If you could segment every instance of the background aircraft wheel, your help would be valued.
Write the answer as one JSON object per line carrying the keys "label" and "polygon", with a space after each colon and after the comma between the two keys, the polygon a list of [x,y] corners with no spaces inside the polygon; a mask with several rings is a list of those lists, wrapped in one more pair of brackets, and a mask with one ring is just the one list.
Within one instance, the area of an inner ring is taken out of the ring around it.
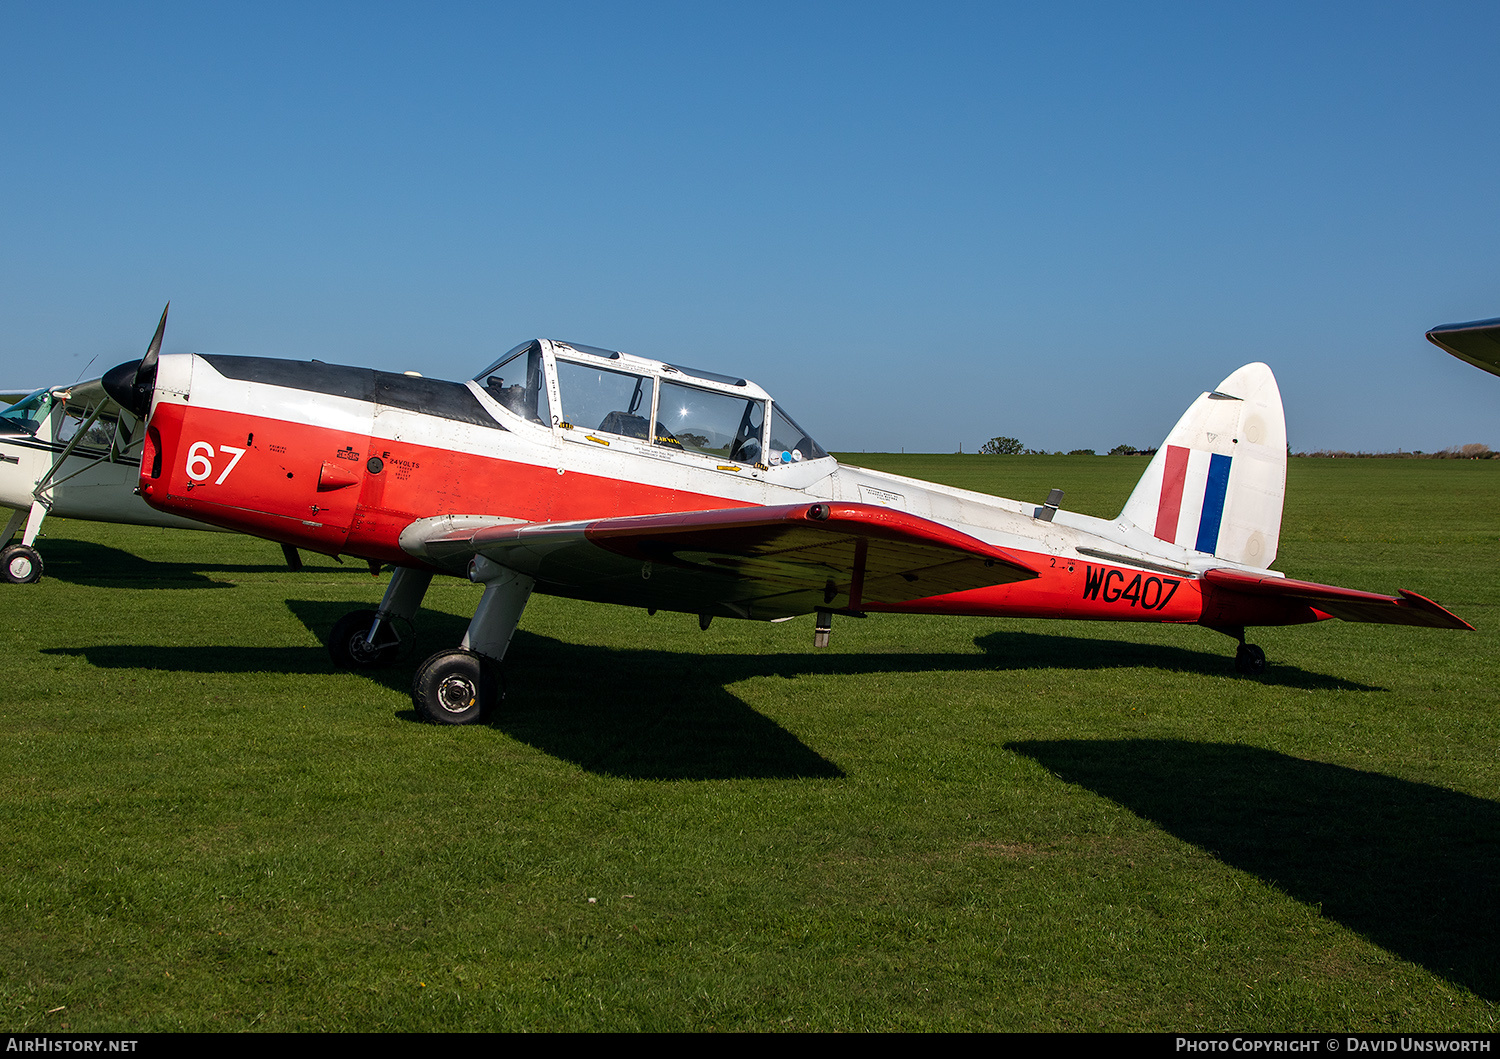
{"label": "background aircraft wheel", "polygon": [[458,725],[476,723],[487,715],[497,699],[494,665],[473,652],[461,649],[440,651],[428,659],[418,670],[413,682],[412,699],[418,713],[424,719],[433,723]]}
{"label": "background aircraft wheel", "polygon": [[396,659],[400,649],[399,641],[371,647],[365,639],[376,614],[375,610],[357,610],[347,614],[337,621],[326,643],[335,666],[347,669],[369,669],[387,665]]}
{"label": "background aircraft wheel", "polygon": [[43,565],[40,554],[33,547],[17,544],[6,547],[0,554],[0,574],[6,582],[14,584],[27,584],[36,582],[42,577]]}
{"label": "background aircraft wheel", "polygon": [[1262,675],[1266,671],[1267,663],[1265,655],[1262,649],[1255,645],[1249,644],[1241,644],[1237,650],[1235,662],[1236,670],[1243,675],[1254,676]]}

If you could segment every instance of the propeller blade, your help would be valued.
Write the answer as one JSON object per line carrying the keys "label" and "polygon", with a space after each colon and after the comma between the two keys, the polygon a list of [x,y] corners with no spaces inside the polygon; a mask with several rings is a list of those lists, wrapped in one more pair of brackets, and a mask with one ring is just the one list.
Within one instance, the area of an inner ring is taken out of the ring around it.
{"label": "propeller blade", "polygon": [[123,408],[127,409],[141,419],[145,419],[150,410],[157,368],[170,302],[168,302],[146,354],[138,361],[120,364],[106,373],[101,381],[106,392]]}
{"label": "propeller blade", "polygon": [[160,321],[146,353],[141,359],[137,372],[136,386],[140,386],[143,382],[154,381],[154,374],[159,355],[170,305],[170,300],[164,308]]}

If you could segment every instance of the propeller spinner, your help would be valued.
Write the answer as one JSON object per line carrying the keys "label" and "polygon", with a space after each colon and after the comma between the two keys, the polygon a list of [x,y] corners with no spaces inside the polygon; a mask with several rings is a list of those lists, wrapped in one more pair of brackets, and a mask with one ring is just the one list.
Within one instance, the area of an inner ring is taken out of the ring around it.
{"label": "propeller spinner", "polygon": [[159,324],[144,356],[137,362],[127,362],[119,365],[104,374],[101,381],[106,392],[122,407],[143,419],[149,414],[156,376],[158,360],[170,303],[168,302],[162,314]]}

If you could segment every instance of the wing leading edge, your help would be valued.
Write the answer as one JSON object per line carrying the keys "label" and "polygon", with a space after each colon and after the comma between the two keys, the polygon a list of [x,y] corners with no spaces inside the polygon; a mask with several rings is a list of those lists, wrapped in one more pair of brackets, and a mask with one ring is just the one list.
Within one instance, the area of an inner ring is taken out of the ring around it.
{"label": "wing leading edge", "polygon": [[1456,357],[1493,374],[1500,375],[1500,318],[1464,323],[1441,325],[1425,333],[1428,340]]}
{"label": "wing leading edge", "polygon": [[1202,579],[1212,586],[1253,595],[1278,597],[1300,601],[1319,611],[1346,621],[1474,630],[1472,626],[1430,599],[1406,590],[1400,590],[1400,596],[1390,596],[1333,586],[1242,572],[1224,568],[1206,570]]}
{"label": "wing leading edge", "polygon": [[868,504],[805,504],[667,513],[554,523],[520,523],[439,518],[415,523],[402,536],[402,546],[410,553],[458,573],[477,555],[537,579],[538,587],[557,594],[655,608],[766,619],[806,613],[818,608],[857,611],[866,605],[894,603],[1034,578],[1039,573],[1011,554],[949,527],[903,512]]}

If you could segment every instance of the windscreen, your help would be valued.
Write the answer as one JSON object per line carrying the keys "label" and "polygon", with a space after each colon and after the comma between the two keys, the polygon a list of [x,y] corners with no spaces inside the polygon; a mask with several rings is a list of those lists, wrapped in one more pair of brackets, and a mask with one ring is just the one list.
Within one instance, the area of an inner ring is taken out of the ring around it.
{"label": "windscreen", "polygon": [[482,372],[475,378],[490,396],[511,411],[533,422],[550,425],[550,409],[545,381],[544,362],[539,342],[531,341],[515,348]]}
{"label": "windscreen", "polygon": [[53,399],[49,390],[43,389],[34,392],[3,411],[0,411],[0,430],[9,433],[23,432],[34,436],[41,422],[45,420],[51,409]]}
{"label": "windscreen", "polygon": [[767,462],[772,465],[795,463],[827,456],[827,452],[798,426],[779,406],[773,406],[769,458]]}

